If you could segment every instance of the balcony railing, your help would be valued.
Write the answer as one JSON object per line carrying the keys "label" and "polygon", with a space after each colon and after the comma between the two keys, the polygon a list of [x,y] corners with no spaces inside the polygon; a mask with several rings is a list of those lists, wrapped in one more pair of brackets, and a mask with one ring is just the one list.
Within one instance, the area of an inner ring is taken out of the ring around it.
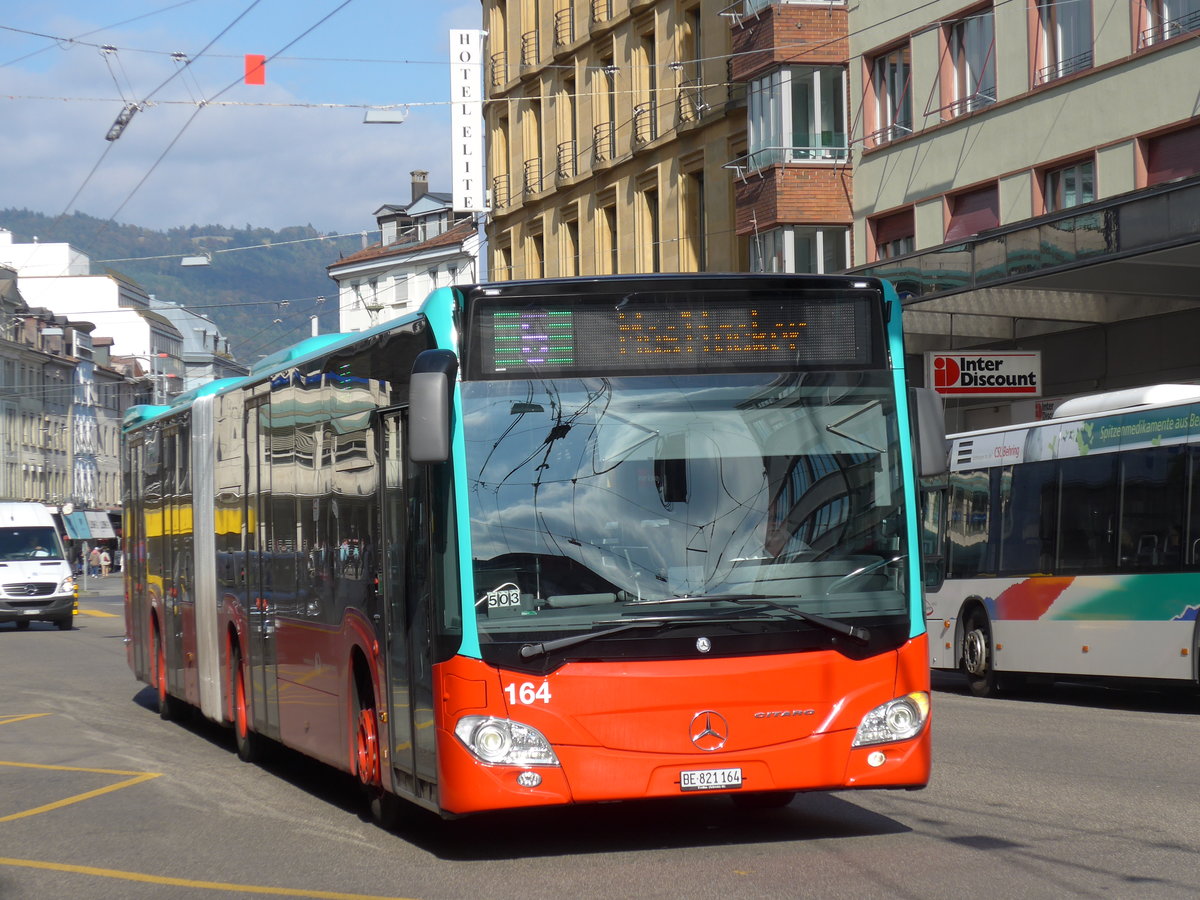
{"label": "balcony railing", "polygon": [[912,125],[899,122],[869,133],[864,138],[865,146],[869,148],[886,144],[913,133]]}
{"label": "balcony railing", "polygon": [[613,5],[612,0],[592,0],[591,5],[591,20],[592,24],[601,24],[610,20],[613,15]]}
{"label": "balcony railing", "polygon": [[989,88],[960,99],[956,100],[937,110],[941,121],[946,121],[991,105],[996,102],[995,88]]}
{"label": "balcony railing", "polygon": [[615,131],[613,123],[606,122],[595,125],[593,129],[593,154],[596,162],[612,161],[616,156],[615,147]]}
{"label": "balcony railing", "polygon": [[1035,74],[1035,84],[1039,85],[1063,78],[1081,71],[1091,68],[1093,64],[1093,50],[1089,49],[1081,53],[1039,69]]}
{"label": "balcony railing", "polygon": [[1138,50],[1142,49],[1200,29],[1200,9],[1173,19],[1166,19],[1140,32],[1139,37]]}
{"label": "balcony railing", "polygon": [[500,51],[490,56],[490,83],[492,87],[499,87],[504,85],[509,79],[508,72],[507,51]]}
{"label": "balcony railing", "polygon": [[844,135],[832,135],[829,142],[807,147],[789,146],[768,147],[760,148],[725,165],[724,168],[732,170],[740,177],[774,165],[787,164],[801,164],[817,162],[841,162],[848,159],[849,151]]}
{"label": "balcony railing", "polygon": [[492,180],[492,204],[494,209],[502,209],[507,207],[511,203],[510,184],[510,177],[507,173],[494,176]]}
{"label": "balcony railing", "polygon": [[699,82],[687,79],[680,85],[677,99],[678,105],[678,117],[681,122],[686,122],[698,120],[712,107],[705,99],[705,93]]}
{"label": "balcony railing", "polygon": [[634,129],[635,141],[639,143],[647,143],[655,140],[658,136],[657,107],[652,101],[635,106],[633,111],[634,115]]}
{"label": "balcony railing", "polygon": [[554,38],[556,47],[564,47],[570,45],[575,39],[574,5],[568,2],[566,7],[555,12],[554,19]]}
{"label": "balcony railing", "polygon": [[524,191],[528,194],[535,194],[542,192],[542,162],[541,158],[533,158],[524,161]]}
{"label": "balcony railing", "polygon": [[576,141],[572,140],[558,144],[557,151],[557,165],[556,170],[558,179],[563,180],[573,178],[578,174]]}
{"label": "balcony railing", "polygon": [[521,39],[521,61],[523,66],[536,66],[540,61],[540,51],[539,36],[538,31],[534,30],[522,34]]}

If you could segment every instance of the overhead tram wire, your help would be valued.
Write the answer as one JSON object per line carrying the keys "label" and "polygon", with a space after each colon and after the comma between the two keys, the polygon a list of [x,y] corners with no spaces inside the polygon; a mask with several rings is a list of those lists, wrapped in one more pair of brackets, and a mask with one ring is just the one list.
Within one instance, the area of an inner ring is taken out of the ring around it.
{"label": "overhead tram wire", "polygon": [[[96,232],[92,237],[93,241],[101,235],[150,177],[203,109],[208,101],[203,101],[194,111],[167,146],[110,217]],[[337,6],[307,29],[265,60],[264,65],[283,53],[350,4],[354,0],[343,0]],[[242,79],[238,78],[216,93],[210,100],[215,100],[241,83]],[[262,0],[253,0],[250,6],[221,32],[221,35]],[[151,95],[177,76],[181,70],[178,70],[152,91]],[[206,51],[220,36],[220,34],[205,46]]]}

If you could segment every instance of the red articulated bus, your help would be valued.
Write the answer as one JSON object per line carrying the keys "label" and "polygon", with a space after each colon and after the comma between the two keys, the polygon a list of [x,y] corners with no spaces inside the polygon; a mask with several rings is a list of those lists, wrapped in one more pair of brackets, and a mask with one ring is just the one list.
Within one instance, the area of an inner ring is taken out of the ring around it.
{"label": "red articulated bus", "polygon": [[375,816],[389,822],[408,800],[446,816],[522,807],[721,792],[750,807],[784,804],[799,790],[923,787],[930,773],[928,652],[922,606],[917,457],[927,445],[930,471],[946,460],[935,407],[911,402],[904,381],[899,301],[884,281],[835,276],[664,275],[511,282],[439,289],[415,312],[362,333],[315,337],[263,361],[247,377],[212,383],[164,407],[135,407],[126,417],[127,628],[131,668],[157,691],[160,712],[168,719],[190,707],[233,730],[239,756],[250,761],[276,741],[358,776]]}

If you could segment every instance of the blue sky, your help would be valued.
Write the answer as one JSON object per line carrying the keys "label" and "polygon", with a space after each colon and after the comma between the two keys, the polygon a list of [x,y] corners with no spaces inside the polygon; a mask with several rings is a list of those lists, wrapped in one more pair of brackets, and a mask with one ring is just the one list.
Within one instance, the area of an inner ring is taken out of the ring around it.
{"label": "blue sky", "polygon": [[[323,231],[354,232],[374,227],[373,211],[383,204],[410,200],[410,171],[428,170],[433,190],[450,189],[448,31],[481,26],[479,1],[347,0],[55,0],[44,5],[3,0],[0,13],[0,208],[23,207],[51,215],[73,211],[157,229],[190,224],[278,227],[310,224]],[[364,106],[406,105],[405,124],[364,124]],[[270,56],[263,87],[242,84],[245,54]],[[144,104],[116,142],[104,138],[124,104]],[[171,54],[185,53],[186,66]]]}

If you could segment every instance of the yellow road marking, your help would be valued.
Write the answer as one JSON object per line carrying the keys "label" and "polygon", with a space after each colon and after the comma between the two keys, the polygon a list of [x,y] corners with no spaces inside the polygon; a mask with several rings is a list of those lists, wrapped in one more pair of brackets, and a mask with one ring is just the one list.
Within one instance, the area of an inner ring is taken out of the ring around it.
{"label": "yellow road marking", "polygon": [[0,823],[4,823],[54,810],[144,782],[159,777],[162,773],[144,773],[116,770],[48,765],[0,761],[0,766],[44,770],[132,776],[118,783],[62,799],[39,807],[0,817]]}
{"label": "yellow road marking", "polygon": [[16,723],[30,719],[52,715],[48,713],[42,713],[40,714],[32,714],[8,715],[0,716],[0,725]]}
{"label": "yellow road marking", "polygon": [[15,859],[0,857],[0,866],[20,867],[88,875],[127,881],[219,891],[234,891],[253,894],[308,898],[320,900],[405,900],[403,898],[265,886],[203,881],[152,875],[143,873],[43,861]]}
{"label": "yellow road marking", "polygon": [[118,614],[97,610],[83,609],[78,609],[78,615],[86,615],[96,617],[118,617]]}

